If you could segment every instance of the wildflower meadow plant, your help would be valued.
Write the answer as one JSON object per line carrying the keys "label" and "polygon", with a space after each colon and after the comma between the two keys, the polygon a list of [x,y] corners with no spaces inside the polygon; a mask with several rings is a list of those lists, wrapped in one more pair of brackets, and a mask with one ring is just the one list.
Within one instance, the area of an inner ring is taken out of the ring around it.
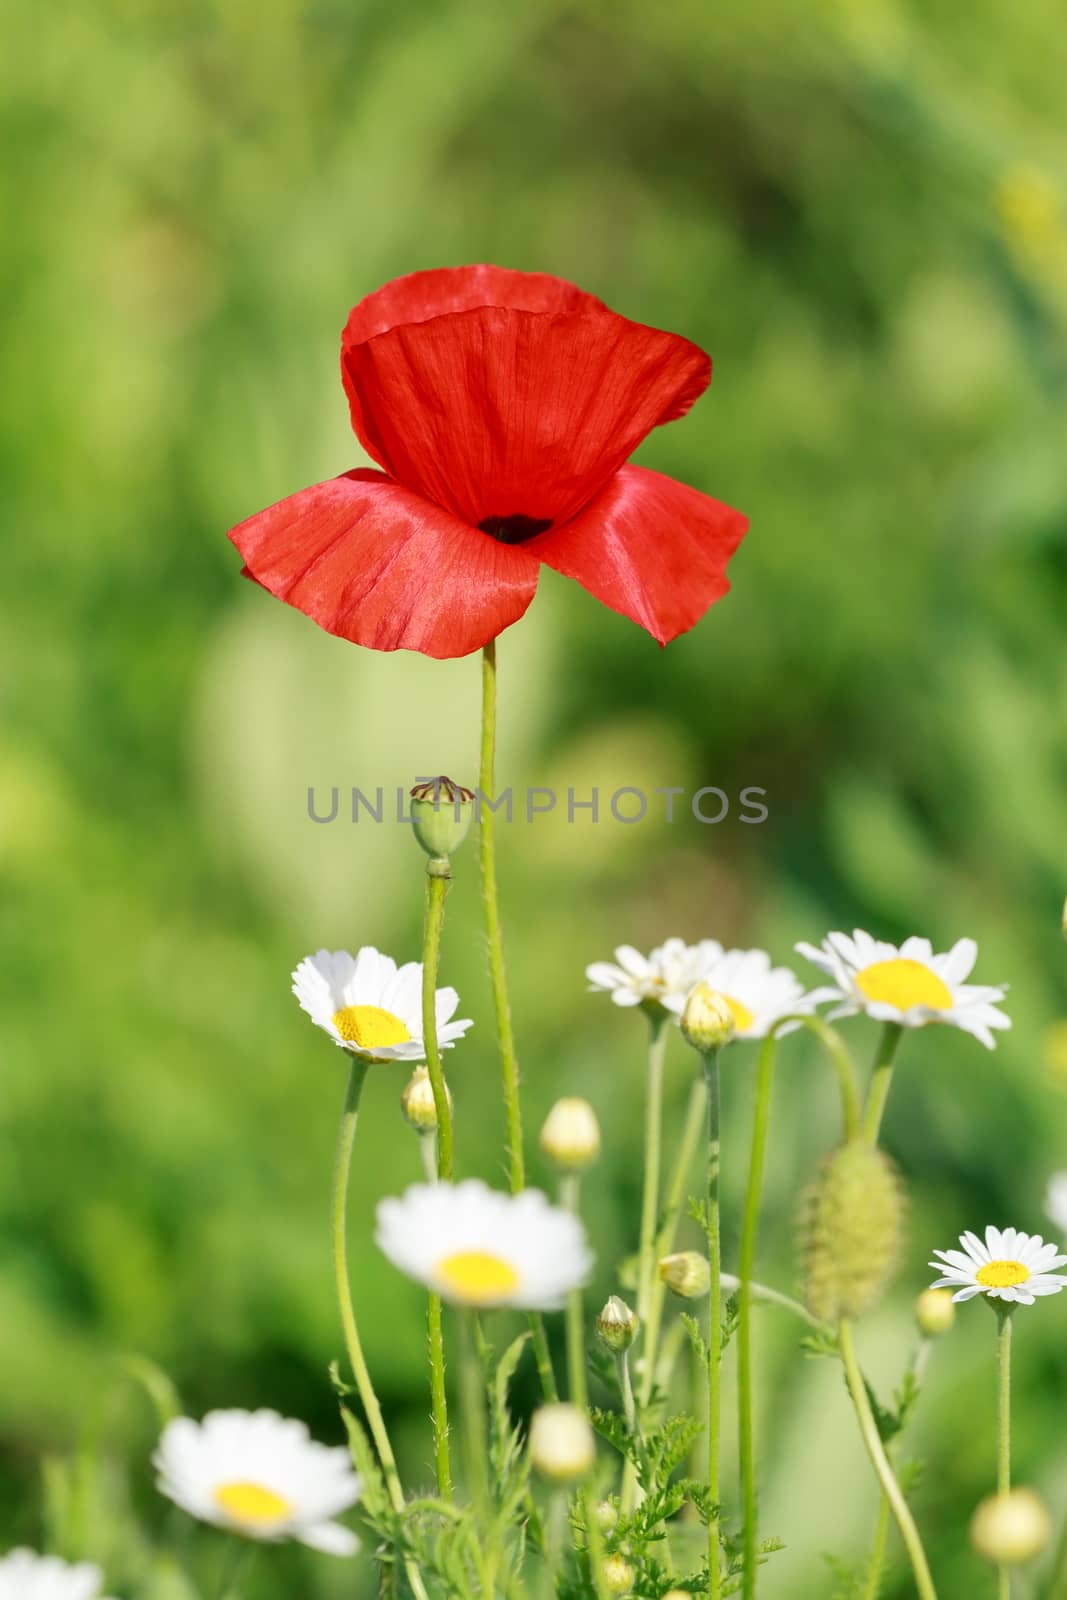
{"label": "wildflower meadow plant", "polygon": [[[345,1359],[331,1369],[347,1444],[323,1445],[274,1411],[213,1410],[199,1422],[170,1411],[154,1458],[160,1493],[194,1521],[252,1547],[292,1542],[380,1566],[384,1592],[431,1600],[558,1595],[562,1600],[758,1596],[763,1566],[782,1546],[761,1524],[753,1349],[758,1305],[772,1303],[794,1318],[806,1351],[838,1362],[881,1498],[867,1557],[843,1578],[848,1594],[876,1600],[886,1577],[894,1523],[920,1600],[939,1594],[894,1449],[919,1398],[933,1341],[951,1334],[958,1302],[984,1297],[996,1315],[999,1427],[994,1496],[975,1511],[974,1548],[995,1565],[999,1600],[1011,1595],[1012,1572],[1046,1544],[1049,1514],[1034,1494],[1010,1485],[1009,1355],[1013,1314],[1067,1287],[1058,1247],[1014,1228],[963,1234],[959,1249],[935,1250],[937,1280],[915,1300],[916,1347],[891,1404],[878,1400],[863,1370],[855,1326],[878,1304],[902,1258],[905,1175],[879,1145],[899,1049],[910,1031],[948,1024],[992,1049],[1009,1022],[1003,987],[969,983],[979,952],[967,937],[941,955],[920,935],[894,946],[860,930],[796,947],[820,975],[814,989],[765,951],[672,937],[646,955],[628,943],[587,965],[586,981],[620,1047],[644,1052],[642,1201],[630,1228],[635,1255],[602,1308],[586,1304],[596,1248],[582,1215],[603,1139],[594,1104],[573,1094],[556,1102],[539,1133],[554,1195],[528,1185],[518,1058],[504,961],[493,812],[474,798],[495,793],[497,636],[526,610],[545,562],[665,642],[695,623],[726,590],[725,565],[746,527],[740,513],[626,460],[650,429],[683,415],[708,385],[710,360],[686,339],[630,322],[562,280],[481,266],[415,274],[387,285],[353,310],[342,338],[342,376],[355,433],[381,470],[358,469],[294,496],[232,530],[251,578],[331,631],[364,646],[447,657],[483,650],[479,788],[443,778],[412,790],[414,835],[422,851],[425,909],[420,957],[400,963],[371,945],[305,956],[291,976],[294,996],[347,1070],[332,1188],[332,1263]],[[419,1139],[426,1180],[379,1199],[374,1240],[388,1263],[425,1289],[433,1485],[404,1483],[359,1327],[374,1306],[351,1278],[348,1193],[367,1075],[403,1068],[402,1111]],[[443,1055],[461,1071],[470,1028],[455,989],[439,986],[447,889],[471,824],[475,823],[504,1117],[503,1190],[457,1172],[453,1106]],[[779,1041],[808,1034],[836,1083],[841,1123],[801,1203],[801,1299],[758,1279],[761,1205]],[[104,1575],[18,1549],[0,1560],[0,1600],[97,1600]],[[721,1147],[720,1101],[754,1071],[754,1111],[748,1151]],[[736,1352],[737,1464],[723,1461],[723,1363]],[[664,1119],[664,1079],[670,1052],[692,1083],[679,1127]],[[529,1347],[541,1392],[530,1417],[514,1412],[510,1381]],[[744,1176],[742,1214],[722,1229],[722,1164]],[[874,1027],[865,1078],[836,1019]],[[1049,1593],[1067,1593],[1067,1539],[1061,1542]],[[678,1248],[683,1215],[700,1224],[702,1249]],[[545,1319],[562,1317],[565,1362],[555,1362]],[[696,1379],[684,1405],[678,1399],[687,1347]],[[1067,1216],[1062,1175],[1049,1192],[1052,1215]],[[372,910],[363,907],[359,937],[376,938]],[[226,1595],[253,1594],[235,1578]]]}

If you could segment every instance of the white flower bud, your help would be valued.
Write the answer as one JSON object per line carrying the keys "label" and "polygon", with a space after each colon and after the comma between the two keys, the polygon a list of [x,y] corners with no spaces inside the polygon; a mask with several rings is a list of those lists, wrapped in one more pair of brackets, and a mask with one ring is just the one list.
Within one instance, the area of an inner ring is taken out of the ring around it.
{"label": "white flower bud", "polygon": [[540,1140],[542,1151],[558,1168],[570,1172],[579,1171],[591,1164],[599,1154],[601,1142],[600,1127],[592,1106],[584,1098],[566,1097],[557,1101],[550,1110],[541,1129]]}
{"label": "white flower bud", "polygon": [[970,1540],[977,1552],[991,1562],[1003,1565],[1020,1565],[1032,1560],[1045,1548],[1052,1534],[1051,1518],[1042,1500],[1032,1489],[1021,1487],[1000,1495],[992,1495],[980,1502],[973,1515],[970,1525]]}
{"label": "white flower bud", "polygon": [[708,1293],[710,1288],[710,1267],[707,1259],[696,1251],[683,1251],[666,1256],[658,1262],[659,1277],[675,1295],[685,1299],[698,1299]]}
{"label": "white flower bud", "polygon": [[620,1555],[616,1554],[606,1557],[601,1570],[605,1586],[613,1596],[625,1596],[631,1589],[636,1575],[634,1567]]}
{"label": "white flower bud", "polygon": [[[403,1114],[410,1126],[420,1133],[432,1131],[437,1128],[437,1116],[432,1084],[426,1067],[420,1066],[415,1069],[411,1078],[402,1093],[401,1104]],[[452,1098],[446,1084],[445,1091],[448,1106],[452,1107]]]}
{"label": "white flower bud", "polygon": [[626,1352],[632,1344],[639,1328],[639,1319],[633,1310],[618,1296],[612,1294],[597,1317],[596,1326],[598,1335],[607,1348],[616,1353]]}
{"label": "white flower bud", "polygon": [[534,1468],[545,1477],[557,1483],[570,1483],[585,1477],[592,1468],[595,1458],[595,1441],[592,1428],[583,1410],[567,1401],[546,1404],[536,1411],[531,1420],[529,1436],[529,1455]]}
{"label": "white flower bud", "polygon": [[736,1031],[735,1016],[726,997],[705,982],[700,982],[691,992],[684,1007],[680,1021],[681,1032],[688,1043],[701,1052],[706,1054],[719,1049],[733,1038]]}
{"label": "white flower bud", "polygon": [[930,1288],[919,1294],[913,1308],[916,1322],[921,1333],[928,1338],[937,1337],[948,1333],[955,1323],[956,1311],[951,1290]]}

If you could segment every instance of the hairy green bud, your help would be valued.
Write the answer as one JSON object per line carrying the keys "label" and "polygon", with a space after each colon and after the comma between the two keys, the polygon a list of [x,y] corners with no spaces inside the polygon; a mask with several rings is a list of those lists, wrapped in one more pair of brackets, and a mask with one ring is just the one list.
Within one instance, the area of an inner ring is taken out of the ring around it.
{"label": "hairy green bud", "polygon": [[805,1297],[812,1314],[828,1321],[862,1316],[876,1305],[893,1271],[899,1249],[903,1206],[902,1191],[896,1170],[884,1152],[858,1139],[838,1149],[825,1161],[806,1198],[803,1222]]}

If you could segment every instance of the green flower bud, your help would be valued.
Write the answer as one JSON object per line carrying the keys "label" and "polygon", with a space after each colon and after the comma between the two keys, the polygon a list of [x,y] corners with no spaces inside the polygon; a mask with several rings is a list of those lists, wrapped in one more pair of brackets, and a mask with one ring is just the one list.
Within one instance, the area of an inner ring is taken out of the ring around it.
{"label": "green flower bud", "polygon": [[603,1532],[610,1533],[617,1525],[619,1514],[617,1505],[613,1501],[604,1499],[598,1502],[595,1507],[594,1512],[597,1522]]}
{"label": "green flower bud", "polygon": [[442,776],[416,786],[410,791],[413,831],[420,845],[433,862],[441,864],[462,844],[468,833],[473,813],[474,792],[457,784],[449,778]]}
{"label": "green flower bud", "polygon": [[675,1295],[685,1299],[698,1299],[709,1293],[710,1285],[710,1268],[707,1258],[695,1251],[683,1251],[666,1256],[658,1262],[659,1277]]}
{"label": "green flower bud", "polygon": [[1031,1488],[1021,1487],[1000,1495],[992,1495],[980,1502],[973,1515],[969,1530],[971,1542],[976,1551],[990,1562],[1008,1566],[1021,1565],[1033,1559],[1046,1547],[1053,1532],[1048,1510],[1038,1495]]}
{"label": "green flower bud", "polygon": [[592,1106],[582,1098],[566,1097],[557,1101],[550,1110],[541,1129],[540,1142],[542,1151],[560,1170],[567,1172],[580,1171],[592,1163],[599,1154],[601,1142],[600,1127]]}
{"label": "green flower bud", "polygon": [[914,1303],[915,1320],[921,1333],[928,1338],[940,1336],[950,1331],[954,1324],[956,1316],[956,1309],[951,1290],[930,1288],[919,1294]]}
{"label": "green flower bud", "polygon": [[592,1468],[595,1458],[595,1441],[593,1431],[585,1413],[581,1408],[566,1402],[557,1402],[544,1405],[532,1415],[529,1436],[529,1452],[532,1465],[543,1476],[556,1483],[570,1483],[585,1477]]}
{"label": "green flower bud", "polygon": [[598,1335],[607,1348],[616,1353],[623,1353],[632,1345],[639,1327],[639,1319],[633,1310],[618,1296],[612,1294],[597,1317],[596,1326]]}
{"label": "green flower bud", "polygon": [[616,1554],[607,1557],[603,1563],[601,1571],[605,1586],[613,1596],[620,1596],[627,1594],[632,1588],[636,1575],[634,1567],[620,1555]]}
{"label": "green flower bud", "polygon": [[[415,1068],[412,1076],[401,1095],[401,1105],[404,1117],[412,1128],[421,1133],[435,1130],[437,1126],[437,1114],[432,1085],[427,1067],[421,1066]],[[448,1106],[452,1107],[452,1096],[446,1084],[445,1091]]]}
{"label": "green flower bud", "polygon": [[826,1161],[808,1194],[803,1231],[806,1240],[805,1297],[812,1314],[828,1321],[862,1316],[876,1305],[893,1270],[898,1253],[903,1209],[900,1185],[896,1170],[883,1151],[862,1141],[853,1141],[834,1152]]}
{"label": "green flower bud", "polygon": [[733,1038],[736,1031],[735,1017],[727,998],[702,981],[691,992],[683,1010],[680,1021],[681,1032],[688,1043],[702,1053],[706,1054],[719,1049]]}

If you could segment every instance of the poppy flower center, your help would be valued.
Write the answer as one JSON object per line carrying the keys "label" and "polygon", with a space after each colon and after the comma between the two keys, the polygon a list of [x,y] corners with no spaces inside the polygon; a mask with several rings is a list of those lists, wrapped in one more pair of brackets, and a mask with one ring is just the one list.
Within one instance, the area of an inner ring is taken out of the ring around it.
{"label": "poppy flower center", "polygon": [[548,530],[552,525],[551,519],[539,519],[520,514],[514,514],[507,516],[490,516],[479,522],[478,527],[499,542],[510,545],[521,544],[538,534]]}
{"label": "poppy flower center", "polygon": [[1030,1276],[1028,1268],[1020,1262],[1011,1260],[993,1260],[981,1267],[976,1274],[976,1281],[987,1288],[1004,1288],[1017,1286],[1026,1282]]}
{"label": "poppy flower center", "polygon": [[272,1490],[250,1481],[237,1481],[220,1485],[215,1492],[215,1501],[226,1515],[239,1524],[263,1527],[283,1521],[291,1515],[292,1508],[289,1502]]}
{"label": "poppy flower center", "polygon": [[372,1005],[352,1005],[341,1008],[333,1014],[333,1022],[343,1040],[366,1049],[389,1047],[411,1041],[411,1033],[402,1021],[390,1012]]}
{"label": "poppy flower center", "polygon": [[446,1291],[465,1303],[475,1305],[488,1305],[506,1296],[518,1286],[518,1274],[510,1263],[491,1253],[477,1250],[455,1252],[437,1264],[437,1277]]}

